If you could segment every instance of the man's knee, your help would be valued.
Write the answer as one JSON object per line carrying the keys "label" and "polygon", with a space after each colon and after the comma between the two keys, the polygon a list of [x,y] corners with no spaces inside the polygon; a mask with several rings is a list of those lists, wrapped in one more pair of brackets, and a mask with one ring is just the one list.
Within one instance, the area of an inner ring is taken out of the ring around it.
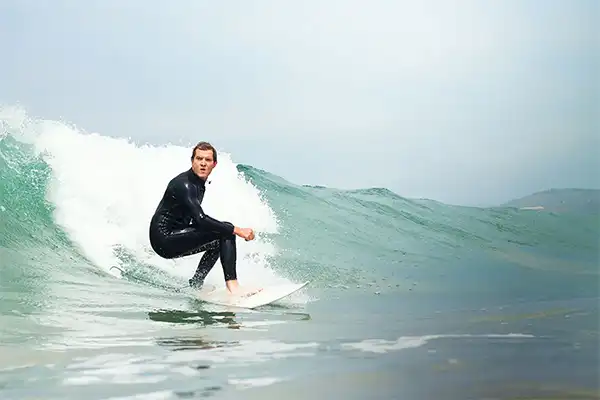
{"label": "man's knee", "polygon": [[226,235],[222,237],[221,236],[221,241],[229,241],[235,243],[236,239],[236,235],[234,234],[230,234],[232,235]]}
{"label": "man's knee", "polygon": [[153,250],[161,257],[165,259],[174,259],[196,254],[202,250],[195,247],[185,246],[179,245],[176,243],[166,241],[158,244],[153,242],[152,246]]}
{"label": "man's knee", "polygon": [[150,244],[154,252],[162,258],[169,259],[174,258],[161,243],[157,243],[151,239]]}

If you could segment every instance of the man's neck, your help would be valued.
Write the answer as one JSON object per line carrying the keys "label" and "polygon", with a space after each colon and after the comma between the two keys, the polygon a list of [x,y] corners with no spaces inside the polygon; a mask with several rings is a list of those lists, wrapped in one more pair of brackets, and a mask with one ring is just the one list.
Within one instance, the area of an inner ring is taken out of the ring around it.
{"label": "man's neck", "polygon": [[188,174],[191,180],[196,183],[200,184],[204,186],[205,184],[205,180],[197,175],[193,170],[191,167],[188,171]]}

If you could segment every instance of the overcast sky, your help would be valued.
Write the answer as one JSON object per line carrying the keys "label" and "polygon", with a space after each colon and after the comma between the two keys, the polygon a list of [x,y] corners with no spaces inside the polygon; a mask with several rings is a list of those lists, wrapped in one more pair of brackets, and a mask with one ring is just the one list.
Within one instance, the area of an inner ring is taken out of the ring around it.
{"label": "overcast sky", "polygon": [[347,188],[384,186],[404,196],[431,198],[455,204],[493,204],[551,187],[599,187],[599,8],[598,1],[509,1],[354,1],[350,0],[300,1],[124,1],[0,0],[0,105],[22,105],[30,115],[71,121],[86,130],[110,136],[128,136],[140,142],[188,144],[207,139],[238,161],[262,168],[297,183]]}

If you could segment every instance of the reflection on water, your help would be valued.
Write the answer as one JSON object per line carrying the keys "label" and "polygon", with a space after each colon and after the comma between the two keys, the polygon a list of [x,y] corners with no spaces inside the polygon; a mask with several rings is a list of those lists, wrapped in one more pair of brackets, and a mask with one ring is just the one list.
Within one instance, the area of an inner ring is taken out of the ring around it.
{"label": "reflection on water", "polygon": [[171,310],[161,309],[162,310],[152,311],[147,314],[152,321],[185,324],[195,324],[203,326],[207,326],[217,324],[225,324],[237,326],[235,319],[235,313],[231,312],[213,312],[204,310],[194,311]]}
{"label": "reflection on water", "polygon": [[[207,340],[201,337],[171,337],[167,338],[159,338],[155,340],[157,344],[168,348],[173,351],[192,350],[208,350],[220,348],[224,348],[237,346],[239,342],[229,342],[223,341]],[[200,366],[195,369],[206,369],[210,366]]]}
{"label": "reflection on water", "polygon": [[223,388],[219,386],[209,386],[200,390],[192,391],[177,391],[173,392],[177,398],[187,399],[194,398],[207,398],[212,396]]}
{"label": "reflection on water", "polygon": [[[274,324],[275,323],[283,323],[287,321],[311,321],[311,314],[300,312],[290,312],[275,310],[246,310],[237,314],[231,311],[209,311],[200,309],[192,311],[188,310],[164,309],[159,309],[148,313],[149,320],[160,322],[206,326],[222,324],[231,329],[239,329],[244,326],[248,327],[253,326]],[[278,320],[273,320],[274,316]],[[246,319],[244,323],[240,321]]]}

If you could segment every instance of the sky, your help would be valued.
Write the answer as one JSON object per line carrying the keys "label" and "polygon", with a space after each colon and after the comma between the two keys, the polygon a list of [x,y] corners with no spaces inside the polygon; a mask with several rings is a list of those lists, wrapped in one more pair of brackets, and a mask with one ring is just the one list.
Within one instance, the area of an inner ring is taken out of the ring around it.
{"label": "sky", "polygon": [[598,1],[512,0],[403,1],[307,0],[300,2],[268,0],[222,1],[180,0],[176,2],[99,0],[73,1],[1,0],[0,5],[0,105],[20,105],[31,115],[51,119],[64,119],[90,132],[130,138],[140,143],[189,145],[204,139],[232,155],[234,162],[249,164],[281,176],[297,184],[325,185],[341,188],[386,187],[403,196],[431,198],[453,204],[492,205],[552,187],[600,188],[599,56],[600,44],[600,7]]}

